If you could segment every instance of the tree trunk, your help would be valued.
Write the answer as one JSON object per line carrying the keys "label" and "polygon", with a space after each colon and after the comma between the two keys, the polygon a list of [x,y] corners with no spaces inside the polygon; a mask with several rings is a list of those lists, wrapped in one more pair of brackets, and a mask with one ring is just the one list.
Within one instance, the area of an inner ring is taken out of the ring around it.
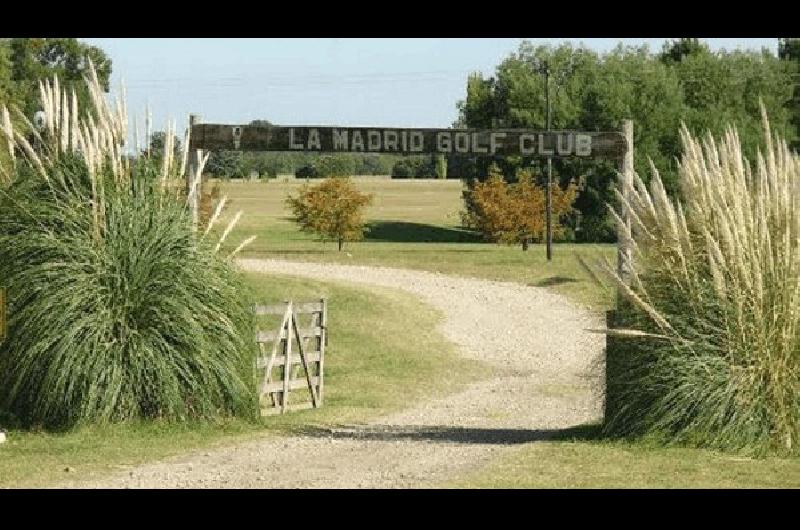
{"label": "tree trunk", "polygon": [[343,245],[343,240],[344,239],[340,238],[338,240],[338,251],[342,251]]}
{"label": "tree trunk", "polygon": [[523,251],[527,251],[529,247],[529,239],[527,238],[523,238],[522,243],[522,249]]}

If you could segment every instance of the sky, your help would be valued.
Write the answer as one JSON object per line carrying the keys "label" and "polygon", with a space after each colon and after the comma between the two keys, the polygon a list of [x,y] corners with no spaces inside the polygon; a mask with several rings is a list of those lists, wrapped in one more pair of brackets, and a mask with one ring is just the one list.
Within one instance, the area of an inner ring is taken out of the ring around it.
{"label": "sky", "polygon": [[[599,52],[610,50],[620,42],[636,45],[646,43],[654,50],[659,50],[666,39],[611,39],[607,38],[571,39],[499,38],[454,39],[329,39],[149,39],[113,38],[81,40],[101,47],[113,60],[112,93],[117,92],[121,82],[126,86],[129,114],[143,116],[146,105],[150,107],[155,130],[162,129],[167,119],[176,121],[180,132],[184,130],[189,113],[198,113],[206,123],[245,124],[255,119],[266,119],[279,125],[304,125],[447,128],[457,119],[456,101],[464,98],[467,75],[473,71],[492,76],[497,65],[525,40],[537,44],[582,43]],[[704,39],[714,49],[768,49],[777,53],[777,39],[717,39]]]}

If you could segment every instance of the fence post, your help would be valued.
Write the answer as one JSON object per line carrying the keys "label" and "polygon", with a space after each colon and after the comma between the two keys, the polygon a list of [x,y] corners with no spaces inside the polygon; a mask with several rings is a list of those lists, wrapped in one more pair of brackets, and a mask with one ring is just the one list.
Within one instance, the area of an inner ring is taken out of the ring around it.
{"label": "fence post", "polygon": [[[618,249],[617,272],[627,285],[630,281],[630,275],[629,264],[631,263],[632,251],[630,244],[631,232],[631,222],[628,210],[623,206],[620,213],[625,226],[620,226],[618,230]],[[626,150],[620,164],[620,184],[622,196],[627,200],[629,191],[633,184],[634,162],[633,120],[624,120],[622,124],[622,131],[625,137],[626,143]]]}
{"label": "fence post", "polygon": [[[196,172],[202,158],[202,150],[197,149],[193,151],[188,145],[184,148],[189,149],[186,170],[186,186],[187,198],[192,215],[192,221],[194,229],[197,230],[199,221],[199,210],[200,196],[202,192],[202,176],[200,176],[200,182],[197,183],[197,188],[196,192],[192,194],[193,185]],[[190,139],[192,138],[191,129],[194,125],[201,123],[200,115],[196,114],[189,114]]]}

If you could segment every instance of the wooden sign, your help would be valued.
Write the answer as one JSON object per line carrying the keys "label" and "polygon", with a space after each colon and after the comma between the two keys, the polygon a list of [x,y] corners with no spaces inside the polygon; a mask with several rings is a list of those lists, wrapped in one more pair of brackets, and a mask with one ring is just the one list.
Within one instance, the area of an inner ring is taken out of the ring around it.
{"label": "wooden sign", "polygon": [[506,156],[513,155],[560,158],[600,158],[621,159],[626,150],[625,136],[620,132],[544,131],[522,129],[432,129],[260,126],[211,124],[192,124],[190,147],[194,149],[214,150],[325,152],[422,154],[448,154],[455,153],[474,156]]}

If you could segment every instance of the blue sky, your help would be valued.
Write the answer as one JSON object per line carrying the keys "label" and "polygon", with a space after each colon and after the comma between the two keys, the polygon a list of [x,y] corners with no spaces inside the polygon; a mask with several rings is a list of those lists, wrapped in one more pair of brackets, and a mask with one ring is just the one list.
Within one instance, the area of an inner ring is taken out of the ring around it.
{"label": "blue sky", "polygon": [[[118,39],[82,39],[104,49],[113,59],[112,93],[123,79],[128,92],[129,113],[143,115],[145,105],[149,102],[156,129],[162,128],[166,119],[174,119],[182,131],[189,112],[199,113],[204,121],[218,123],[246,123],[254,119],[265,119],[284,125],[394,126],[399,127],[449,127],[457,117],[456,102],[464,97],[466,76],[476,70],[491,75],[499,62],[526,40],[536,43],[582,42],[598,51],[610,50],[618,43],[633,44],[646,43],[658,51],[665,39],[517,39],[513,38],[453,39]],[[714,49],[768,48],[776,54],[776,39],[703,39]]]}

